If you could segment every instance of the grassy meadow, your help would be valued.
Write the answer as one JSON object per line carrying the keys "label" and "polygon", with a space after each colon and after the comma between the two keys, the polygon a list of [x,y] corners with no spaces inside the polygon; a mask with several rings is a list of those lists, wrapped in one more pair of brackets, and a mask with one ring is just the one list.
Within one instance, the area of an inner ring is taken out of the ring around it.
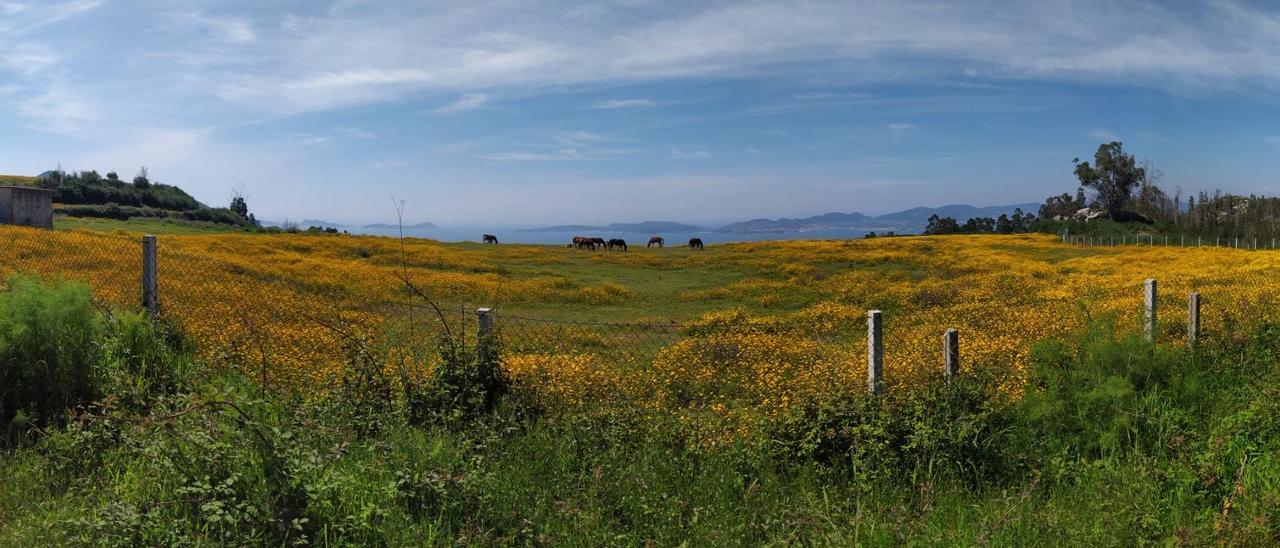
{"label": "grassy meadow", "polygon": [[[824,544],[1273,544],[1278,538],[1280,462],[1277,283],[1280,252],[1198,248],[1069,246],[1045,235],[905,237],[842,241],[757,242],[609,253],[550,246],[457,244],[358,236],[187,230],[149,224],[60,220],[54,232],[0,227],[0,262],[8,279],[0,302],[0,421],[7,433],[0,458],[0,544],[452,544],[629,545]],[[140,234],[160,233],[161,321],[152,323],[136,313]],[[867,396],[865,313],[884,310],[886,391]],[[1160,313],[1154,346],[1140,338],[1141,287],[1147,277],[1160,280]],[[949,326],[961,330],[962,375],[949,383],[940,375],[941,334]],[[1188,292],[1203,294],[1203,336],[1197,349],[1186,348]],[[494,306],[498,339],[477,344],[472,309]],[[427,302],[437,302],[454,327],[446,335]]]}

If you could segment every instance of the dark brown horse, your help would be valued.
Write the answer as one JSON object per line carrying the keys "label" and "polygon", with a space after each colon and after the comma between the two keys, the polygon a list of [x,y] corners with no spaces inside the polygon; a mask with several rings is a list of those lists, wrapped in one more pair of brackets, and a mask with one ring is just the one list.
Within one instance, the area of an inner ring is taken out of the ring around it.
{"label": "dark brown horse", "polygon": [[603,248],[607,247],[608,243],[605,239],[598,237],[591,238],[591,242],[597,246]]}
{"label": "dark brown horse", "polygon": [[578,236],[572,238],[572,243],[568,246],[581,250],[585,249],[588,250],[595,250],[596,246],[593,238]]}
{"label": "dark brown horse", "polygon": [[703,250],[704,246],[703,241],[699,238],[694,237],[689,240],[688,244],[691,249],[698,250]]}
{"label": "dark brown horse", "polygon": [[656,245],[661,249],[664,245],[665,241],[662,237],[658,236],[653,236],[648,240],[647,248]]}
{"label": "dark brown horse", "polygon": [[607,243],[607,249],[614,251],[618,251],[627,252],[627,243],[622,239],[610,239]]}
{"label": "dark brown horse", "polygon": [[484,234],[482,238],[484,243],[489,244],[498,244],[499,242],[495,235],[488,234]]}

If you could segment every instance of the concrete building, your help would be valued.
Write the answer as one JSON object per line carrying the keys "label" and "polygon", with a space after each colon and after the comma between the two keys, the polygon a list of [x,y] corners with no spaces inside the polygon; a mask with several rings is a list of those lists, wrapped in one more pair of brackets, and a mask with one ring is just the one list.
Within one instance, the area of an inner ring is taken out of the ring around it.
{"label": "concrete building", "polygon": [[29,226],[45,228],[52,228],[52,191],[35,187],[17,186],[0,186],[0,224],[8,224]]}

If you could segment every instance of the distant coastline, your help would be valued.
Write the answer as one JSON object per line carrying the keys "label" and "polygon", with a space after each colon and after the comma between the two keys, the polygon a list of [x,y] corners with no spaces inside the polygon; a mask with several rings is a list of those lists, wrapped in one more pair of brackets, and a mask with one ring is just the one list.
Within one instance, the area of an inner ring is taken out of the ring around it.
{"label": "distant coastline", "polygon": [[647,221],[636,223],[614,223],[607,225],[574,224],[522,229],[519,232],[606,232],[629,233],[684,233],[713,232],[737,234],[793,234],[818,232],[827,233],[840,231],[875,232],[889,231],[902,232],[921,232],[927,224],[930,216],[951,217],[961,221],[978,217],[998,217],[1002,214],[1012,215],[1018,209],[1027,212],[1036,212],[1039,205],[1031,203],[979,207],[965,204],[948,205],[937,207],[918,207],[877,216],[871,216],[859,212],[845,213],[835,212],[801,218],[783,218],[775,219],[761,218],[731,223],[718,227],[708,227],[669,221]]}

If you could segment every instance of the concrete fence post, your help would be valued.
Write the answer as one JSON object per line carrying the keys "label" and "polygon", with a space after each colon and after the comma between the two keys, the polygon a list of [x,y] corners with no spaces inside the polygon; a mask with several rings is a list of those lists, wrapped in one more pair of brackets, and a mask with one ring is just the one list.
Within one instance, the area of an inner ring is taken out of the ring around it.
{"label": "concrete fence post", "polygon": [[868,341],[867,377],[868,383],[868,393],[874,396],[880,394],[882,390],[883,360],[883,333],[882,312],[878,310],[872,310],[867,313]]}
{"label": "concrete fence post", "polygon": [[142,285],[141,303],[144,309],[153,317],[157,315],[159,311],[157,268],[157,243],[155,235],[143,235],[142,240],[142,275],[141,279]]}
{"label": "concrete fence post", "polygon": [[476,311],[477,323],[477,349],[481,355],[486,355],[491,350],[494,336],[493,323],[493,313],[491,308],[478,308]]}
{"label": "concrete fence post", "polygon": [[948,382],[958,375],[960,358],[958,330],[954,328],[950,328],[945,331],[943,339],[943,356],[944,374]]}
{"label": "concrete fence post", "polygon": [[1157,281],[1154,279],[1146,279],[1144,286],[1144,302],[1145,324],[1145,333],[1147,342],[1155,344],[1156,333],[1157,313],[1156,309],[1157,303]]}
{"label": "concrete fence post", "polygon": [[1191,292],[1189,296],[1188,309],[1189,314],[1188,321],[1188,346],[1193,349],[1197,346],[1200,330],[1200,294],[1197,292]]}

